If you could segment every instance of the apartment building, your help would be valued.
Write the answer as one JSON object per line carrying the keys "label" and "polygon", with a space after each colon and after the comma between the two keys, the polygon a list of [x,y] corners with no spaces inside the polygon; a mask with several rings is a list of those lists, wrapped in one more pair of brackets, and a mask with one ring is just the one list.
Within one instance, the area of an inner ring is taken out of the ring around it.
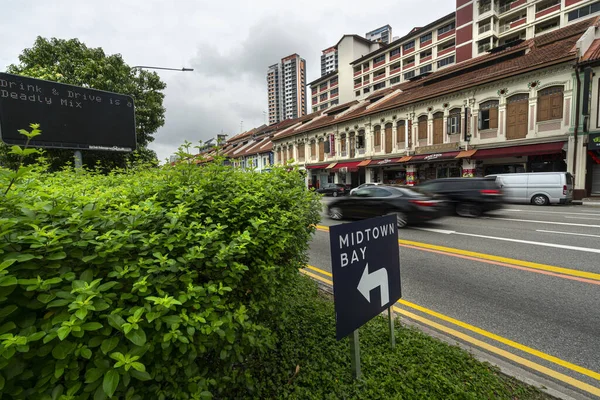
{"label": "apartment building", "polygon": [[384,44],[389,44],[392,40],[392,28],[389,24],[384,26],[376,29],[366,33],[364,37],[368,40],[376,42],[380,42]]}
{"label": "apartment building", "polygon": [[337,70],[338,66],[338,53],[336,45],[322,51],[321,60],[321,77],[326,75]]}
{"label": "apartment building", "polygon": [[370,53],[351,62],[353,81],[353,99],[363,99],[375,91],[424,76],[455,63],[455,13],[451,13],[423,27],[413,29],[406,35]]}
{"label": "apartment building", "polygon": [[284,58],[277,64],[270,66],[267,73],[269,124],[274,124],[286,119],[301,117],[306,114],[306,61],[297,54],[293,54]]}
{"label": "apartment building", "polygon": [[485,53],[491,49],[503,46],[510,42],[529,39],[558,29],[586,17],[597,15],[600,11],[600,1],[585,0],[457,0],[456,17],[456,61],[460,62]]}
{"label": "apartment building", "polygon": [[353,100],[353,95],[352,84],[353,76],[351,62],[355,59],[365,54],[368,54],[381,47],[381,43],[370,41],[358,35],[344,35],[335,46],[333,46],[329,49],[335,49],[337,62],[336,69],[331,71],[317,79],[309,83],[310,89],[312,111],[315,112],[335,105]]}

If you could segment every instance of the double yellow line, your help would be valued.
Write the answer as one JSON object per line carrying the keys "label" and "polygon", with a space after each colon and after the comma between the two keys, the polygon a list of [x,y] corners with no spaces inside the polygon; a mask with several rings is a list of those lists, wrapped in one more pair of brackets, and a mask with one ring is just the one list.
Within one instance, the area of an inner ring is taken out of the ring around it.
{"label": "double yellow line", "polygon": [[[584,391],[600,397],[600,388],[591,385],[487,343],[483,341],[399,307],[397,305],[403,306],[451,324],[531,355],[594,379],[600,382],[600,373],[588,369],[553,356],[458,320],[402,299],[393,307],[394,311],[413,320],[460,339],[478,347],[565,383]],[[600,274],[593,273],[535,263],[458,249],[404,240],[399,240],[399,245],[437,253],[441,253],[507,267],[514,268],[595,284],[600,284]],[[333,277],[329,272],[310,265],[300,272],[333,287],[333,281],[322,276]],[[330,231],[327,226],[318,225],[317,229],[323,231]]]}
{"label": "double yellow line", "polygon": [[[596,396],[600,396],[600,388],[591,385],[534,362],[475,338],[451,328],[394,305],[393,309],[396,313],[455,337],[490,352],[568,384]],[[483,336],[568,369],[600,381],[600,373],[585,368],[550,355],[474,326],[426,308],[404,300],[399,300],[396,304],[410,308]],[[332,273],[307,264],[307,269],[300,270],[303,274],[333,287],[333,282],[320,275],[332,277]],[[319,275],[308,270],[316,271]]]}

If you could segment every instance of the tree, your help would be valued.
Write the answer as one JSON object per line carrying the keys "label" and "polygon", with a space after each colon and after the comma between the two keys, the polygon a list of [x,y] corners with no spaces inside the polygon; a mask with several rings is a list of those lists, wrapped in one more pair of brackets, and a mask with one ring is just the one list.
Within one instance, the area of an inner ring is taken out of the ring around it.
{"label": "tree", "polygon": [[[128,66],[120,54],[106,55],[102,48],[89,48],[77,39],[64,40],[55,38],[49,39],[38,37],[31,48],[25,49],[19,57],[19,63],[8,67],[7,72],[52,81],[129,95],[133,97],[135,102],[135,115],[138,151],[148,157],[154,153],[147,149],[147,145],[154,140],[152,136],[164,123],[163,91],[166,85],[157,74]],[[86,151],[83,155],[85,166],[95,166],[99,160],[104,168],[123,167],[132,159],[132,155],[120,153]],[[54,168],[58,168],[66,163],[73,161],[73,151],[49,149],[46,155]]]}

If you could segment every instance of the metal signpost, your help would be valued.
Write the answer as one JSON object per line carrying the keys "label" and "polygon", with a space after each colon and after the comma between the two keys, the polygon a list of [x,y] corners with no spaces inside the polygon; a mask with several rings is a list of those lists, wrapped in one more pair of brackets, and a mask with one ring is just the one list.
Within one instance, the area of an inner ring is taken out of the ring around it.
{"label": "metal signpost", "polygon": [[30,141],[30,147],[75,149],[76,165],[81,161],[81,150],[98,150],[124,152],[132,152],[136,147],[134,99],[130,96],[4,73],[0,73],[0,140],[9,145],[25,145],[27,139],[18,133],[18,129],[27,129],[31,123],[38,123],[43,134]]}
{"label": "metal signpost", "polygon": [[350,342],[353,372],[355,377],[359,378],[361,374],[358,328],[387,309],[390,320],[390,338],[392,349],[395,345],[393,315],[391,307],[401,296],[400,265],[396,217],[391,215],[356,222],[331,226],[329,230],[332,262],[334,300],[336,316],[336,336],[338,340],[350,335]]}

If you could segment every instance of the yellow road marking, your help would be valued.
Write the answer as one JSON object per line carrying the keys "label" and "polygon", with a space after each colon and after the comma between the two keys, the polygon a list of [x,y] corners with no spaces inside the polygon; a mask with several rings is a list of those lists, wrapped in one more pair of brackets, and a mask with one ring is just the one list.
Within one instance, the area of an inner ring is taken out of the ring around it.
{"label": "yellow road marking", "polygon": [[558,372],[534,362],[518,356],[494,346],[445,326],[434,322],[395,306],[392,308],[397,312],[403,315],[463,340],[479,347],[508,359],[516,363],[520,364],[549,376],[597,396],[600,396],[600,389],[596,387]]}
{"label": "yellow road marking", "polygon": [[[399,244],[409,246],[439,251],[442,252],[467,256],[489,261],[500,262],[528,268],[584,278],[593,280],[600,281],[600,274],[589,272],[554,266],[520,260],[465,250],[454,248],[406,240],[398,240]],[[317,225],[317,229],[324,231],[329,231],[329,227],[320,225]]]}
{"label": "yellow road marking", "polygon": [[[566,368],[600,381],[600,373],[588,369],[566,361],[503,337],[466,323],[410,302],[400,299],[398,303],[417,310],[465,329],[517,349]],[[300,270],[306,274],[330,285],[334,285],[332,281],[321,277],[307,271]],[[310,269],[327,276],[332,277],[331,273],[313,266],[306,266]]]}

